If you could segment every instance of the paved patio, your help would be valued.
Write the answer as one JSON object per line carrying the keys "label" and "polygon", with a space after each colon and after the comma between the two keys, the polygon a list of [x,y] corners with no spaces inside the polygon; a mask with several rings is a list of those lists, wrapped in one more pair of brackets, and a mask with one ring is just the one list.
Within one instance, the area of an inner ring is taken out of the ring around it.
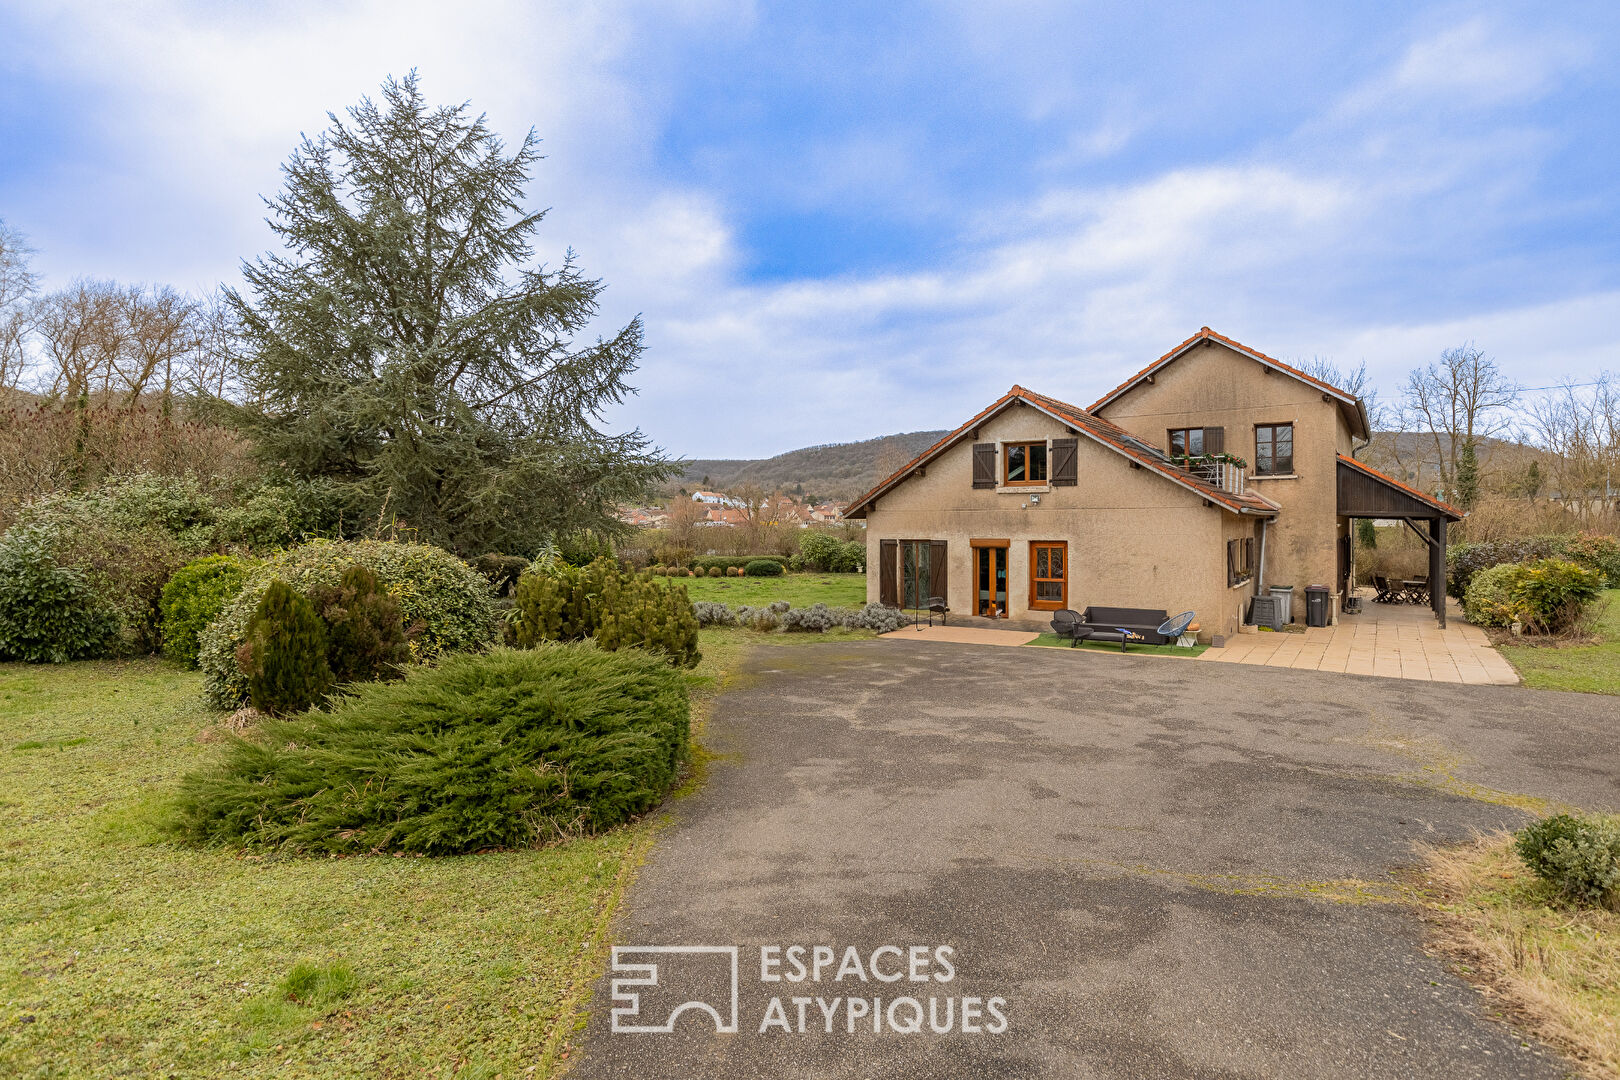
{"label": "paved patio", "polygon": [[1206,650],[1198,660],[1337,672],[1439,682],[1513,685],[1521,681],[1513,668],[1489,643],[1483,630],[1464,621],[1456,602],[1448,600],[1447,627],[1442,631],[1426,605],[1373,604],[1364,592],[1361,615],[1341,615],[1338,626],[1306,629],[1304,633],[1244,633],[1228,640],[1227,648]]}

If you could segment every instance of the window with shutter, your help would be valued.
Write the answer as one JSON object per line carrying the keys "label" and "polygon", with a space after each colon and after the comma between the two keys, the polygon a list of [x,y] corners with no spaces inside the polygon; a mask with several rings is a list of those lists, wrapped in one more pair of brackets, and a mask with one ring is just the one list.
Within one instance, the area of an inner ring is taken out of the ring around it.
{"label": "window with shutter", "polygon": [[1078,439],[1072,438],[1051,440],[1051,481],[1054,486],[1075,486],[1077,482]]}
{"label": "window with shutter", "polygon": [[1224,442],[1224,427],[1207,427],[1203,429],[1204,435],[1204,453],[1209,454],[1225,453]]}
{"label": "window with shutter", "polygon": [[972,451],[972,488],[996,488],[996,444],[992,443],[973,444]]}

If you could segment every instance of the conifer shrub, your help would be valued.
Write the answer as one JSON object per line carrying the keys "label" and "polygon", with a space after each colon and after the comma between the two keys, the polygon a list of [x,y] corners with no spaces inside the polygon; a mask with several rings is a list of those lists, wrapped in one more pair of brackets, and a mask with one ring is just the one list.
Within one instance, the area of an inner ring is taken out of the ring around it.
{"label": "conifer shrub", "polygon": [[549,641],[575,641],[590,638],[607,651],[633,646],[663,652],[674,665],[691,667],[701,659],[697,646],[698,623],[684,586],[655,584],[650,576],[625,572],[613,560],[604,558],[579,568],[554,560],[537,563],[519,579],[511,621],[514,643],[525,647]]}
{"label": "conifer shrub", "polygon": [[744,571],[747,576],[754,577],[779,576],[784,573],[784,565],[780,561],[761,559],[756,559],[746,564]]}
{"label": "conifer shrub", "polygon": [[334,682],[327,661],[327,636],[325,626],[310,601],[280,580],[271,581],[248,624],[246,638],[237,651],[238,665],[247,682],[249,700],[258,711],[272,715],[283,715],[307,710],[321,703]]}
{"label": "conifer shrub", "polygon": [[183,780],[175,829],[188,841],[313,854],[402,852],[444,855],[499,848],[524,848],[607,829],[655,808],[674,783],[689,743],[689,707],[685,677],[659,658],[636,650],[606,652],[588,641],[450,656],[432,668],[414,667],[402,682],[361,684],[329,709],[264,724],[256,738],[232,741],[218,766]]}
{"label": "conifer shrub", "polygon": [[334,681],[339,684],[385,680],[400,677],[410,659],[401,608],[397,600],[380,589],[376,574],[356,563],[345,572],[338,586],[318,586],[310,591],[310,600],[325,625],[327,634],[327,659]]}
{"label": "conifer shrub", "polygon": [[273,578],[307,594],[319,587],[340,585],[344,572],[357,563],[375,573],[380,587],[400,603],[411,663],[430,662],[447,653],[482,649],[493,641],[498,627],[493,589],[480,574],[449,552],[431,545],[372,540],[356,541],[316,541],[277,554],[251,570],[241,592],[199,636],[199,661],[209,702],[218,708],[238,708],[246,698],[247,686],[235,660],[236,649],[246,640],[246,625]]}
{"label": "conifer shrub", "polygon": [[210,555],[192,561],[178,570],[163,587],[160,603],[164,652],[171,657],[194,669],[198,663],[199,636],[241,590],[252,561],[229,555]]}
{"label": "conifer shrub", "polygon": [[1578,816],[1558,814],[1533,823],[1515,834],[1515,847],[1525,865],[1540,878],[1557,887],[1564,896],[1577,903],[1620,910],[1620,817],[1604,815]]}

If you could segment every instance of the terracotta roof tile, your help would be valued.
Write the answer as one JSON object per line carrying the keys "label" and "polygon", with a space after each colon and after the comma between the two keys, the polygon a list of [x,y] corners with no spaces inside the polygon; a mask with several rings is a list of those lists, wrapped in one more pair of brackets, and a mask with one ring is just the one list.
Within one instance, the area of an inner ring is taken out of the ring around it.
{"label": "terracotta roof tile", "polygon": [[987,418],[1014,400],[1023,400],[1076,427],[1134,462],[1235,511],[1275,513],[1281,509],[1279,505],[1255,493],[1233,495],[1186,470],[1173,465],[1159,453],[1138,449],[1145,441],[1116,425],[1074,405],[1030,391],[1016,384],[1006,394],[938,441],[850,504],[846,514],[862,509],[866,504],[913,470],[952,445]]}

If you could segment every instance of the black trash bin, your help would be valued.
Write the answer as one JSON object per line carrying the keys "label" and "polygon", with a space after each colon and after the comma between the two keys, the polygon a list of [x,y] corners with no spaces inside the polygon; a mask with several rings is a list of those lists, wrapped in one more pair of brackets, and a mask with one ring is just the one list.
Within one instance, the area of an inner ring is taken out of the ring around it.
{"label": "black trash bin", "polygon": [[1330,589],[1324,585],[1311,585],[1306,587],[1306,621],[1308,627],[1325,627],[1329,625],[1330,613]]}

